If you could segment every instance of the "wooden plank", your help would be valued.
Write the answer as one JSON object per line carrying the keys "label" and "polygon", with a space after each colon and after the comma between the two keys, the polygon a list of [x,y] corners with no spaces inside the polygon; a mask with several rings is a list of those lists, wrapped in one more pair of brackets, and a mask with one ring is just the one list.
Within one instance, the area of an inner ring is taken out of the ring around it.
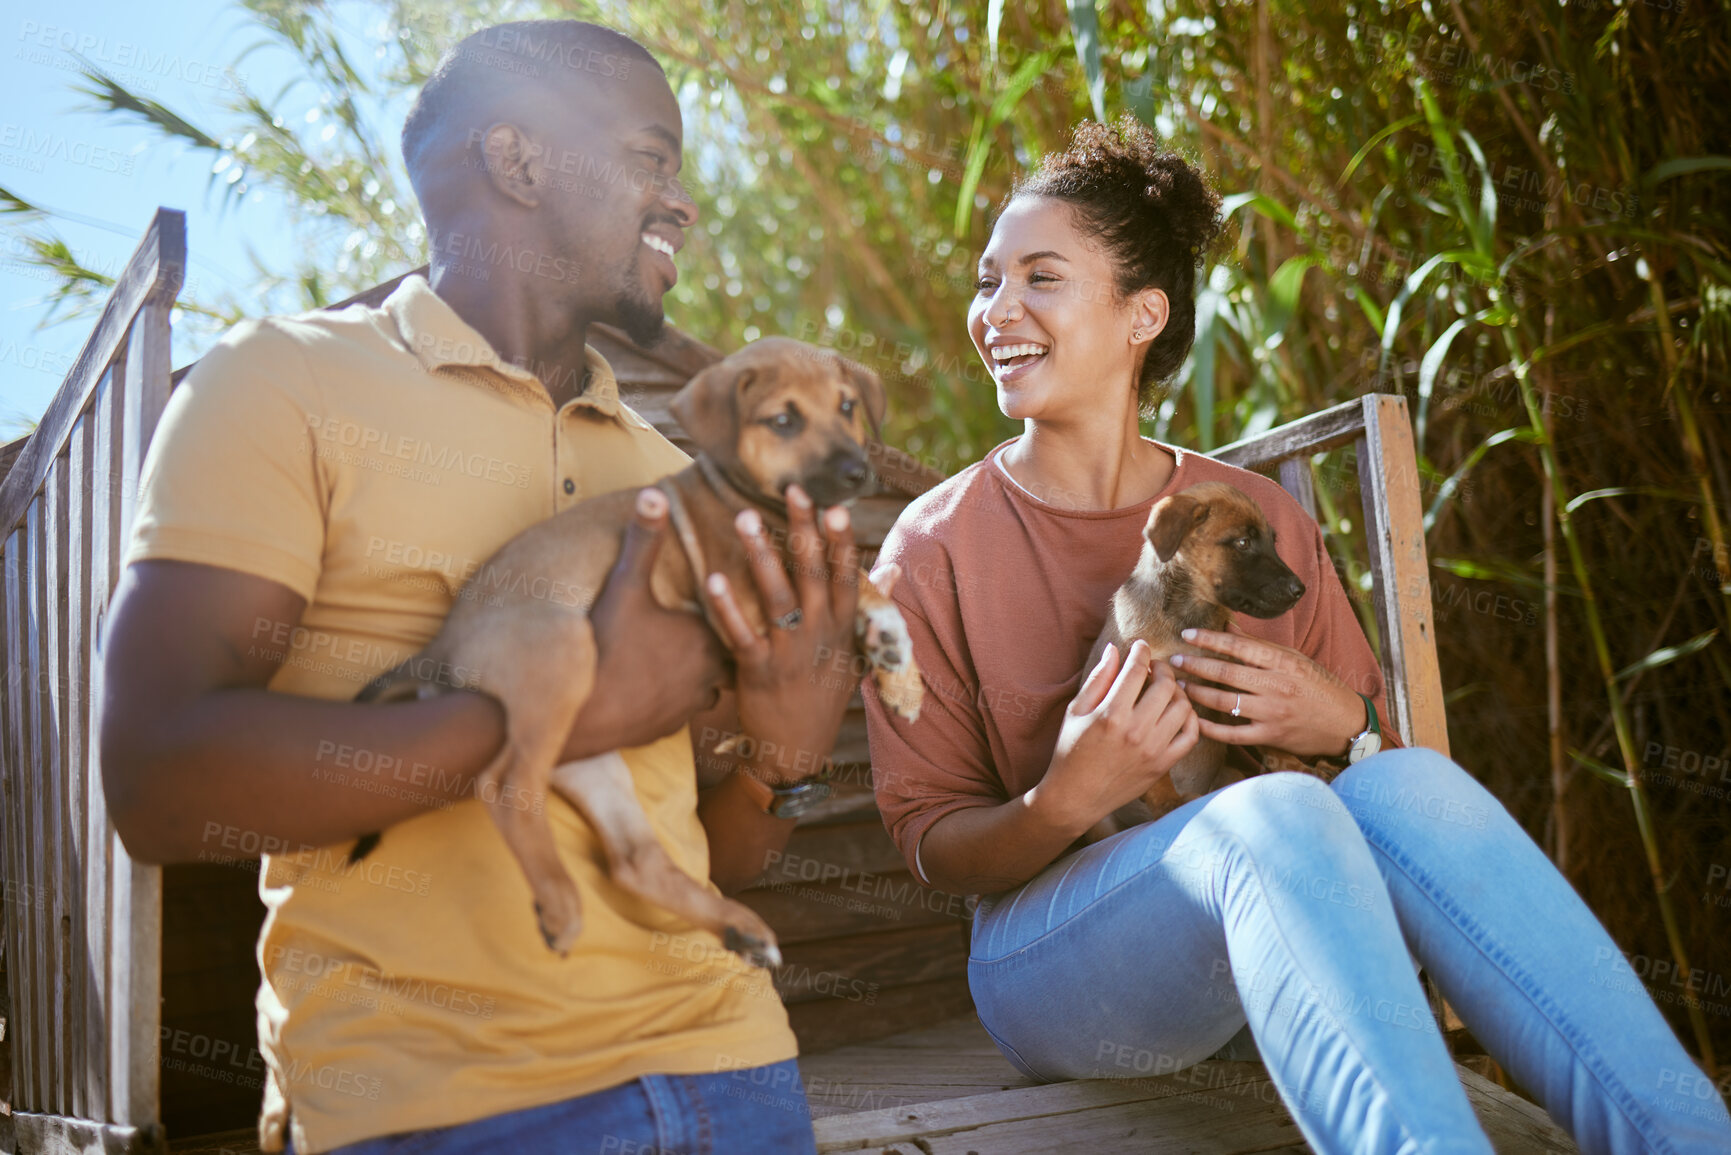
{"label": "wooden plank", "polygon": [[1429,747],[1447,755],[1449,747],[1435,637],[1415,451],[1404,397],[1378,394],[1364,397],[1365,441],[1358,453],[1359,481],[1375,583],[1375,605],[1382,638],[1381,658],[1396,728],[1408,745]]}
{"label": "wooden plank", "polygon": [[1316,521],[1316,507],[1314,484],[1309,455],[1301,455],[1278,462],[1278,480],[1281,485],[1298,503],[1312,519]]}
{"label": "wooden plank", "polygon": [[55,1115],[18,1112],[14,1117],[21,1151],[39,1155],[167,1155],[168,1148],[160,1125],[137,1128],[70,1119]]}
{"label": "wooden plank", "polygon": [[898,1033],[917,1026],[971,1012],[973,1004],[965,978],[924,983],[884,990],[872,1006],[835,1000],[795,1004],[788,1008],[789,1021],[802,1052],[830,1048]]}
{"label": "wooden plank", "polygon": [[1456,1066],[1469,1100],[1495,1150],[1501,1155],[1516,1153],[1555,1153],[1559,1155],[1571,1155],[1579,1150],[1563,1129],[1556,1124],[1542,1108],[1500,1087],[1467,1068]]}
{"label": "wooden plank", "polygon": [[1364,421],[1364,403],[1372,394],[1280,426],[1263,434],[1241,440],[1212,451],[1208,456],[1247,469],[1256,469],[1293,457],[1321,452],[1357,440]]}
{"label": "wooden plank", "polygon": [[65,631],[66,604],[67,512],[70,493],[68,458],[63,454],[54,460],[43,483],[41,530],[43,668],[48,680],[41,698],[45,759],[41,767],[45,783],[45,841],[33,849],[44,857],[51,881],[50,889],[54,1003],[54,1083],[53,1110],[76,1117],[81,1114],[73,1087],[76,1072],[74,1044],[83,1034],[73,1029],[75,992],[72,926],[78,914],[74,881],[70,876],[69,815],[72,808],[65,736],[68,702],[67,653]]}
{"label": "wooden plank", "polygon": [[66,1026],[67,1049],[73,1057],[73,1111],[81,1118],[100,1117],[107,1105],[95,1092],[92,1068],[100,1061],[101,1049],[92,1050],[88,1025],[102,1004],[90,955],[88,927],[94,914],[87,900],[88,860],[92,844],[89,834],[89,796],[102,790],[90,777],[90,643],[88,606],[91,594],[92,488],[100,483],[93,459],[95,418],[88,411],[75,422],[67,453],[69,494],[66,513],[65,616],[67,699],[64,723],[69,808],[67,838],[72,853],[68,878],[75,900],[75,918],[70,928],[74,962],[70,1019]]}
{"label": "wooden plank", "polygon": [[182,1139],[174,1139],[169,1146],[174,1155],[260,1155],[256,1127],[197,1135]]}
{"label": "wooden plank", "polygon": [[787,1005],[833,998],[875,1006],[892,988],[967,976],[968,938],[961,925],[941,924],[933,926],[887,931],[793,944],[784,949],[785,966],[774,973],[777,990]]}
{"label": "wooden plank", "polygon": [[[1173,1075],[1115,1080],[1084,1080],[1023,1087],[953,1099],[830,1117],[815,1123],[819,1152],[874,1150],[900,1142],[925,1152],[974,1149],[993,1153],[1074,1150],[1194,1151],[1196,1147],[1166,1145],[1169,1139],[1211,1140],[1208,1151],[1231,1151],[1222,1132],[1243,1122],[1253,1104],[1269,1109],[1255,1112],[1258,1130],[1268,1135],[1267,1145],[1302,1139],[1275,1096],[1271,1105],[1257,1086],[1267,1082],[1260,1064],[1205,1062]],[[1117,1124],[1118,1116],[1089,1115],[1122,1105],[1140,1108],[1130,1115],[1144,1123],[1137,1142],[1127,1144],[1124,1130],[1100,1132],[1098,1120],[1106,1118]],[[1220,1094],[1234,1117],[1196,1102],[1198,1085]],[[943,1140],[968,1136],[968,1147],[954,1147]],[[1283,1121],[1283,1126],[1267,1127],[1269,1120]]]}
{"label": "wooden plank", "polygon": [[171,303],[182,283],[186,258],[184,212],[159,208],[139,245],[114,284],[102,314],[69,373],[0,488],[0,532],[8,532],[18,525],[62,448],[78,415],[86,409],[89,395],[103,375],[140,310],[149,302]]}
{"label": "wooden plank", "polygon": [[13,1060],[12,1108],[35,1107],[36,1068],[34,1059],[37,1024],[31,1011],[34,997],[34,911],[41,895],[33,889],[27,842],[31,790],[25,718],[33,708],[34,687],[28,670],[26,636],[30,622],[25,607],[25,566],[29,537],[23,528],[9,534],[4,554],[4,587],[6,694],[4,735],[6,767],[6,804],[3,816],[6,832],[8,970],[11,1016],[8,1024]]}
{"label": "wooden plank", "polygon": [[[112,911],[109,1045],[112,1117],[118,1125],[152,1127],[157,1121],[160,1075],[161,913],[161,868],[134,862],[117,837],[109,839],[112,865],[110,897]],[[129,541],[143,461],[169,391],[169,300],[140,308],[129,338],[120,407],[119,541]]]}
{"label": "wooden plank", "polygon": [[774,855],[769,867],[754,885],[760,887],[776,883],[825,882],[863,874],[886,874],[906,870],[905,861],[878,818],[874,816],[865,821],[819,826],[801,825],[795,829],[784,850]]}
{"label": "wooden plank", "polygon": [[825,884],[779,884],[742,893],[737,897],[769,922],[784,944],[945,922],[962,922],[971,916],[975,903],[969,896],[953,895],[921,887],[905,869],[892,874],[863,876]]}
{"label": "wooden plank", "polygon": [[35,1015],[33,1067],[36,1085],[29,1106],[45,1111],[57,1110],[56,1068],[53,1058],[59,1021],[55,996],[57,973],[54,891],[42,850],[47,841],[49,800],[47,742],[43,733],[46,667],[44,648],[42,551],[44,539],[42,499],[39,495],[27,508],[24,591],[25,652],[30,691],[24,714],[24,803],[29,816],[25,847],[27,877],[34,892],[42,896],[42,902],[32,908],[32,941],[25,945],[31,953],[32,989],[27,1008],[18,1013]]}
{"label": "wooden plank", "polygon": [[[113,964],[110,948],[112,917],[109,895],[114,834],[110,827],[102,785],[96,697],[90,694],[86,703],[86,731],[90,738],[87,756],[86,858],[83,879],[87,916],[84,929],[91,987],[85,1024],[89,1114],[98,1121],[115,1122],[110,1088],[110,1070],[113,1059],[108,1040],[109,978]],[[109,596],[117,578],[119,554],[119,508],[115,493],[119,470],[117,408],[123,389],[125,359],[120,359],[98,387],[92,402],[92,485],[90,494],[89,589],[84,608],[91,654],[99,644]]]}
{"label": "wooden plank", "polygon": [[28,434],[0,447],[0,482],[2,482],[21,454],[23,449],[30,439]]}

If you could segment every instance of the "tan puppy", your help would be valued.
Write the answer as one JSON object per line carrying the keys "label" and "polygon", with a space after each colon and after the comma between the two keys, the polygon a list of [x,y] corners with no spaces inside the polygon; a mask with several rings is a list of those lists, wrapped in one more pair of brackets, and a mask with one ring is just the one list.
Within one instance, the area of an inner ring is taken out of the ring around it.
{"label": "tan puppy", "polygon": [[[715,893],[677,868],[654,835],[618,753],[555,767],[561,749],[593,684],[598,653],[587,612],[618,556],[638,493],[633,489],[593,498],[525,531],[498,550],[471,582],[507,575],[486,598],[459,596],[440,632],[419,656],[378,679],[361,697],[389,701],[457,688],[479,689],[501,700],[507,715],[505,745],[477,779],[477,791],[530,881],[541,932],[551,949],[566,952],[582,929],[579,891],[559,860],[546,814],[507,804],[506,799],[541,798],[550,784],[575,805],[599,834],[611,876],[622,888],[712,931],[757,965],[777,965],[780,957],[770,928],[749,908]],[[676,396],[671,409],[700,449],[692,466],[657,483],[667,495],[679,545],[661,549],[650,578],[653,597],[664,607],[704,613],[698,585],[712,572],[726,575],[752,627],[762,636],[769,627],[733,520],[738,511],[757,508],[772,536],[787,529],[785,489],[797,482],[820,508],[862,495],[872,480],[864,448],[885,407],[884,389],[876,375],[834,353],[785,338],[766,338],[705,369]],[[886,704],[911,720],[917,717],[923,689],[899,611],[862,576],[856,639]],[[525,591],[548,588],[587,591],[580,599],[535,598]],[[415,675],[429,669],[449,672],[442,684]],[[371,850],[370,836],[355,847],[357,857]]]}
{"label": "tan puppy", "polygon": [[[1145,543],[1134,572],[1115,594],[1105,625],[1087,666],[1092,669],[1107,643],[1115,644],[1122,655],[1139,638],[1150,646],[1154,660],[1166,660],[1174,654],[1202,655],[1207,652],[1182,642],[1181,631],[1191,628],[1226,631],[1233,610],[1269,620],[1290,610],[1305,593],[1305,585],[1276,554],[1274,534],[1256,503],[1238,489],[1222,482],[1205,482],[1189,487],[1156,503],[1144,528]],[[1237,778],[1225,765],[1225,744],[1204,737],[1170,772],[1173,784],[1185,799],[1199,797]],[[1105,837],[1135,817],[1121,813],[1091,830],[1090,837]],[[1214,711],[1202,711],[1217,721],[1230,720]]]}

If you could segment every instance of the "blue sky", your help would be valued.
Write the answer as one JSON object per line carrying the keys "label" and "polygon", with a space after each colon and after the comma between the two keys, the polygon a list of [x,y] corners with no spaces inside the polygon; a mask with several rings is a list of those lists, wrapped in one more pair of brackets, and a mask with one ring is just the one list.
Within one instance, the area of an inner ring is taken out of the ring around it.
{"label": "blue sky", "polygon": [[[249,249],[267,266],[288,268],[294,243],[280,199],[265,192],[231,204],[209,180],[209,157],[163,139],[143,124],[89,111],[90,99],[73,91],[81,79],[74,53],[79,51],[134,91],[162,103],[220,139],[233,121],[225,106],[240,83],[287,113],[305,111],[314,96],[304,88],[277,99],[280,90],[297,76],[292,56],[272,46],[230,68],[263,34],[232,0],[25,0],[6,4],[0,34],[0,185],[27,201],[68,215],[49,223],[86,265],[112,275],[122,268],[158,205],[182,209],[187,215],[189,258],[186,296],[243,295],[255,279]],[[92,316],[39,328],[50,284],[39,271],[22,265],[18,229],[0,220],[0,438],[16,437],[21,420],[35,420],[44,411],[93,324]],[[197,354],[183,335],[176,343],[177,366]],[[377,123],[396,127],[403,112],[386,109]],[[361,38],[365,30],[344,25],[344,6],[337,5],[337,25]],[[354,55],[358,68],[373,63],[364,48]]]}

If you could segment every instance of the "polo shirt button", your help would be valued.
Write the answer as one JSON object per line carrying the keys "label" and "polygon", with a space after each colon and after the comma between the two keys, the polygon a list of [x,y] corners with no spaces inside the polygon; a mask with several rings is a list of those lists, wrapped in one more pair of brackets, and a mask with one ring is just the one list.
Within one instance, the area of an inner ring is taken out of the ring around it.
{"label": "polo shirt button", "polygon": [[574,494],[575,490],[574,480],[566,478],[563,483],[564,492],[568,495]]}

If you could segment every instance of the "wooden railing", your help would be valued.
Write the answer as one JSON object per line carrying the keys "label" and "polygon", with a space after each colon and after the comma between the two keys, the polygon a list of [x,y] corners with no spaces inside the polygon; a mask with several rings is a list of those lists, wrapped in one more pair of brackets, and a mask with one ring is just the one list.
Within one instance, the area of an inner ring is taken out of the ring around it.
{"label": "wooden railing", "polygon": [[141,464],[170,388],[170,313],[183,279],[186,251],[184,214],[160,209],[111,293],[95,328],[47,411],[0,484],[0,569],[4,575],[0,652],[6,671],[0,703],[5,907],[17,1138],[23,1151],[158,1151],[165,1148],[157,1120],[161,871],[131,861],[107,817],[95,742],[97,645],[136,503]]}
{"label": "wooden railing", "polygon": [[1211,452],[1212,457],[1243,468],[1260,470],[1274,467],[1281,485],[1314,517],[1315,501],[1310,460],[1313,454],[1351,444],[1356,446],[1357,471],[1370,557],[1381,662],[1394,726],[1408,745],[1429,747],[1447,755],[1449,747],[1435,637],[1415,449],[1405,398],[1399,395],[1370,394]]}

